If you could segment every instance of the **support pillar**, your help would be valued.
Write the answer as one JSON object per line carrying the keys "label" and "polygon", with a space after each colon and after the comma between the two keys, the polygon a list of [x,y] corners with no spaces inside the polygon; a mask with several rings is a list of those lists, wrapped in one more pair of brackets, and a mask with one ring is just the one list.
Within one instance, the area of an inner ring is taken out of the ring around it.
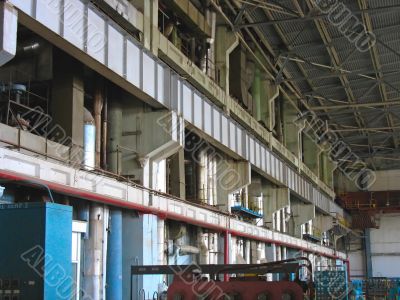
{"label": "support pillar", "polygon": [[322,174],[321,179],[324,183],[331,187],[333,187],[333,172],[335,168],[335,167],[334,163],[330,160],[329,155],[327,152],[322,152],[321,157],[321,173],[319,174]]}
{"label": "support pillar", "polygon": [[153,54],[158,55],[159,40],[158,19],[158,0],[144,0],[144,34],[143,41],[146,48],[153,52]]}
{"label": "support pillar", "polygon": [[283,98],[283,100],[286,100],[283,105],[283,134],[286,147],[297,157],[301,157],[301,128],[295,122],[298,116],[298,112],[294,106],[287,100]]}
{"label": "support pillar", "polygon": [[185,199],[186,198],[185,193],[185,182],[184,153],[184,149],[180,149],[171,159],[170,168],[170,178],[171,186],[170,193],[175,196]]}
{"label": "support pillar", "polygon": [[[230,235],[229,231],[225,231],[224,238],[224,264],[227,265],[231,263],[230,251],[231,251],[230,247],[231,243],[231,233]],[[224,274],[224,281],[229,281],[229,274]]]}
{"label": "support pillar", "polygon": [[104,99],[102,82],[99,78],[96,81],[94,97],[94,122],[96,130],[95,147],[95,166],[96,168],[100,168],[101,158],[101,146],[102,124],[102,112]]}
{"label": "support pillar", "polygon": [[53,139],[58,142],[71,146],[71,162],[81,164],[83,159],[84,111],[84,85],[82,76],[83,72],[81,64],[72,59],[63,53],[56,51],[54,61],[58,62],[54,64],[54,75],[52,100],[51,105],[52,115],[54,123],[58,128],[49,134],[49,138]]}
{"label": "support pillar", "polygon": [[[134,247],[130,249],[132,255],[134,259],[133,263],[137,265],[156,265],[160,264],[159,249],[160,246],[158,242],[159,234],[158,227],[159,229],[159,218],[154,215],[145,214],[132,219],[132,234],[130,238],[135,241]],[[144,290],[147,299],[148,295],[152,296],[154,292],[158,292],[163,283],[163,275],[134,276],[132,281],[133,285],[132,290],[132,299],[142,299],[143,296],[139,297],[139,293]]]}
{"label": "support pillar", "polygon": [[260,121],[262,120],[261,113],[261,72],[259,67],[257,63],[255,66],[254,79],[252,85],[252,90],[253,110],[253,116],[257,119],[255,120]]}
{"label": "support pillar", "polygon": [[303,135],[303,160],[306,165],[315,175],[320,176],[320,159],[321,151],[320,149],[311,138],[304,134]]}
{"label": "support pillar", "polygon": [[121,210],[117,209],[112,209],[110,212],[110,221],[108,241],[107,262],[107,272],[106,299],[123,299],[122,296],[122,214]]}
{"label": "support pillar", "polygon": [[108,125],[108,140],[107,147],[108,159],[107,157],[108,165],[108,169],[112,172],[116,174],[121,174],[122,166],[122,153],[120,148],[121,144],[122,132],[122,106],[119,100],[115,100],[109,103],[109,111],[108,116],[109,120]]}
{"label": "support pillar", "polygon": [[276,120],[275,101],[278,98],[279,94],[279,86],[269,80],[264,79],[262,85],[262,87],[266,87],[261,89],[261,92],[266,91],[266,101],[262,100],[263,119],[267,128],[271,131],[273,130],[276,124]]}
{"label": "support pillar", "polygon": [[365,245],[366,268],[367,274],[367,279],[372,278],[373,276],[372,258],[371,249],[371,248],[370,229],[365,229],[365,237],[364,241]]}

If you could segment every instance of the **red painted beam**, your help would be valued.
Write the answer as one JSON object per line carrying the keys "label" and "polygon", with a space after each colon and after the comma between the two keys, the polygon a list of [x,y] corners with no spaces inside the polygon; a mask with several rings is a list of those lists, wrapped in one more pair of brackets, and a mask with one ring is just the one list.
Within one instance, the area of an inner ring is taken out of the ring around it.
{"label": "red painted beam", "polygon": [[[150,208],[145,206],[130,202],[121,200],[91,192],[80,190],[60,184],[39,179],[10,171],[0,170],[0,178],[17,182],[26,182],[29,186],[29,181],[39,183],[45,185],[50,189],[59,193],[87,200],[98,202],[123,208],[132,209],[147,214],[153,214],[162,217],[162,218],[185,222],[194,225],[213,230],[217,232],[222,232],[232,234],[241,237],[264,242],[277,244],[291,248],[311,252],[311,250],[306,248],[261,237],[253,236],[249,234],[234,230],[221,226],[211,224],[191,218],[183,216],[181,214],[162,211],[154,208]],[[340,258],[338,256],[325,254],[321,252],[315,251],[314,253],[327,257],[334,258]]]}

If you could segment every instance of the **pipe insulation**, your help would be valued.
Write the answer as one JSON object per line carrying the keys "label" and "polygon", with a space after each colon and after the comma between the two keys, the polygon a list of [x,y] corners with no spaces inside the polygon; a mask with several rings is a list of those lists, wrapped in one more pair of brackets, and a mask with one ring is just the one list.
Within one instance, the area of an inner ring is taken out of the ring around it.
{"label": "pipe insulation", "polygon": [[103,281],[102,277],[103,271],[103,260],[104,222],[104,209],[102,205],[96,204],[92,204],[90,208],[89,232],[89,239],[85,243],[85,250],[83,274],[83,291],[85,291],[84,297],[90,297],[94,300],[101,300],[103,297]]}
{"label": "pipe insulation", "polygon": [[9,3],[5,1],[0,1],[0,20],[1,24],[0,29],[0,66],[4,65],[15,57],[17,46],[17,38],[18,18],[18,14],[17,10],[14,6]]}

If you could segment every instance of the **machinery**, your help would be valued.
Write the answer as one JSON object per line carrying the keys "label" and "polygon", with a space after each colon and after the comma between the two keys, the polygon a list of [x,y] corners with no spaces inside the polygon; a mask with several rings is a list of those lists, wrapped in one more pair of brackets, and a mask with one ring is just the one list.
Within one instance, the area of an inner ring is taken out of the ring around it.
{"label": "machinery", "polygon": [[352,280],[352,299],[358,300],[367,299],[400,299],[400,278],[383,278],[376,277],[365,280]]}
{"label": "machinery", "polygon": [[[312,274],[312,269],[310,261],[306,257],[302,257],[261,264],[208,265],[201,265],[193,264],[189,265],[135,266],[131,266],[131,276],[137,276],[155,274],[173,274],[173,280],[169,287],[167,292],[163,295],[153,295],[153,299],[195,300],[199,299],[220,300],[230,299],[231,300],[248,299],[271,300],[291,299],[296,300],[304,299],[305,295],[314,295],[313,286],[311,282]],[[307,269],[309,282],[299,282],[298,277],[303,268]],[[280,274],[282,281],[267,281],[266,274]],[[134,294],[132,299],[147,299],[139,294]],[[288,281],[292,274],[296,274],[296,281]],[[224,277],[228,280],[222,281],[222,274],[230,274]]]}
{"label": "machinery", "polygon": [[72,207],[53,203],[26,203],[0,204],[0,234],[2,238],[0,256],[0,300],[21,300],[42,299],[46,300],[59,299],[71,299],[73,292],[72,288],[74,283],[71,261],[72,229]]}

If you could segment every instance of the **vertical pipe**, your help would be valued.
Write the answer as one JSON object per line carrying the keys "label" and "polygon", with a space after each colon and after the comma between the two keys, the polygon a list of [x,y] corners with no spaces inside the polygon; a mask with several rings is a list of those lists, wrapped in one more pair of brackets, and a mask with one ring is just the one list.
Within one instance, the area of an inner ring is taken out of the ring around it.
{"label": "vertical pipe", "polygon": [[207,161],[206,156],[207,154],[205,150],[200,150],[198,155],[198,171],[197,175],[198,187],[198,194],[197,196],[199,201],[203,203],[206,202],[207,196]]}
{"label": "vertical pipe", "polygon": [[110,221],[108,241],[107,262],[107,282],[106,295],[107,299],[122,299],[122,213],[120,209],[112,209],[110,212]]}
{"label": "vertical pipe", "polygon": [[[90,207],[89,202],[85,201],[86,202],[80,202],[79,206],[78,207],[78,220],[84,221],[89,223],[89,209]],[[89,238],[89,230],[88,230],[84,233],[83,237],[85,240]]]}
{"label": "vertical pipe", "polygon": [[[229,256],[230,247],[229,246],[230,239],[230,235],[229,231],[225,231],[224,240],[224,265],[228,265],[230,263]],[[229,281],[229,274],[224,274],[224,280],[225,282]]]}
{"label": "vertical pipe", "polygon": [[216,156],[214,156],[213,165],[213,170],[212,174],[213,178],[213,197],[214,205],[218,205],[217,193],[218,187],[218,175],[217,177],[218,160]]}
{"label": "vertical pipe", "polygon": [[84,153],[83,164],[85,169],[92,170],[95,168],[95,149],[96,129],[94,125],[90,123],[86,123],[85,125],[84,123]]}
{"label": "vertical pipe", "polygon": [[101,300],[103,292],[102,287],[103,257],[102,259],[103,247],[103,235],[104,213],[103,207],[97,204],[92,204],[90,208],[90,214],[89,227],[90,233],[89,238],[85,244],[85,252],[84,275],[83,289],[89,298],[90,297],[94,300]]}
{"label": "vertical pipe", "polygon": [[110,211],[108,207],[109,206],[103,205],[103,234],[102,259],[102,271],[101,275],[102,281],[102,287],[103,295],[102,300],[106,300],[106,288],[107,280],[106,276],[107,272],[107,264],[108,242],[108,232],[110,215]]}
{"label": "vertical pipe", "polygon": [[106,96],[104,100],[104,105],[102,113],[103,113],[102,135],[102,144],[101,148],[102,154],[102,167],[103,169],[107,169],[107,137],[108,117],[108,105],[107,90],[105,93]]}
{"label": "vertical pipe", "polygon": [[371,253],[371,246],[370,233],[370,229],[365,229],[365,251],[366,263],[367,279],[372,278],[373,276],[372,258]]}
{"label": "vertical pipe", "polygon": [[346,266],[347,277],[347,281],[350,282],[351,280],[350,266],[350,262],[349,259],[345,259],[347,260],[344,260],[344,262]]}
{"label": "vertical pipe", "polygon": [[245,245],[244,243],[245,251],[245,259],[247,264],[250,264],[251,262],[251,244],[250,240],[245,240]]}
{"label": "vertical pipe", "polygon": [[112,172],[116,174],[121,174],[121,163],[122,155],[121,151],[119,147],[121,143],[122,131],[122,107],[119,101],[113,101],[110,105],[109,109],[108,136],[108,143],[107,147],[108,151],[108,158],[107,158],[109,169]]}
{"label": "vertical pipe", "polygon": [[[158,264],[161,265],[167,265],[166,243],[166,237],[165,220],[159,217],[157,217],[157,232],[158,254]],[[165,289],[165,282],[167,282],[167,275],[162,275],[161,278],[158,288],[158,293],[162,293]]]}
{"label": "vertical pipe", "polygon": [[96,168],[100,168],[101,154],[101,137],[102,129],[101,131],[102,123],[102,116],[103,102],[102,83],[100,79],[97,79],[96,82],[94,96],[94,102],[93,106],[94,114],[94,122],[96,130],[95,147],[96,154],[95,157],[95,164]]}

